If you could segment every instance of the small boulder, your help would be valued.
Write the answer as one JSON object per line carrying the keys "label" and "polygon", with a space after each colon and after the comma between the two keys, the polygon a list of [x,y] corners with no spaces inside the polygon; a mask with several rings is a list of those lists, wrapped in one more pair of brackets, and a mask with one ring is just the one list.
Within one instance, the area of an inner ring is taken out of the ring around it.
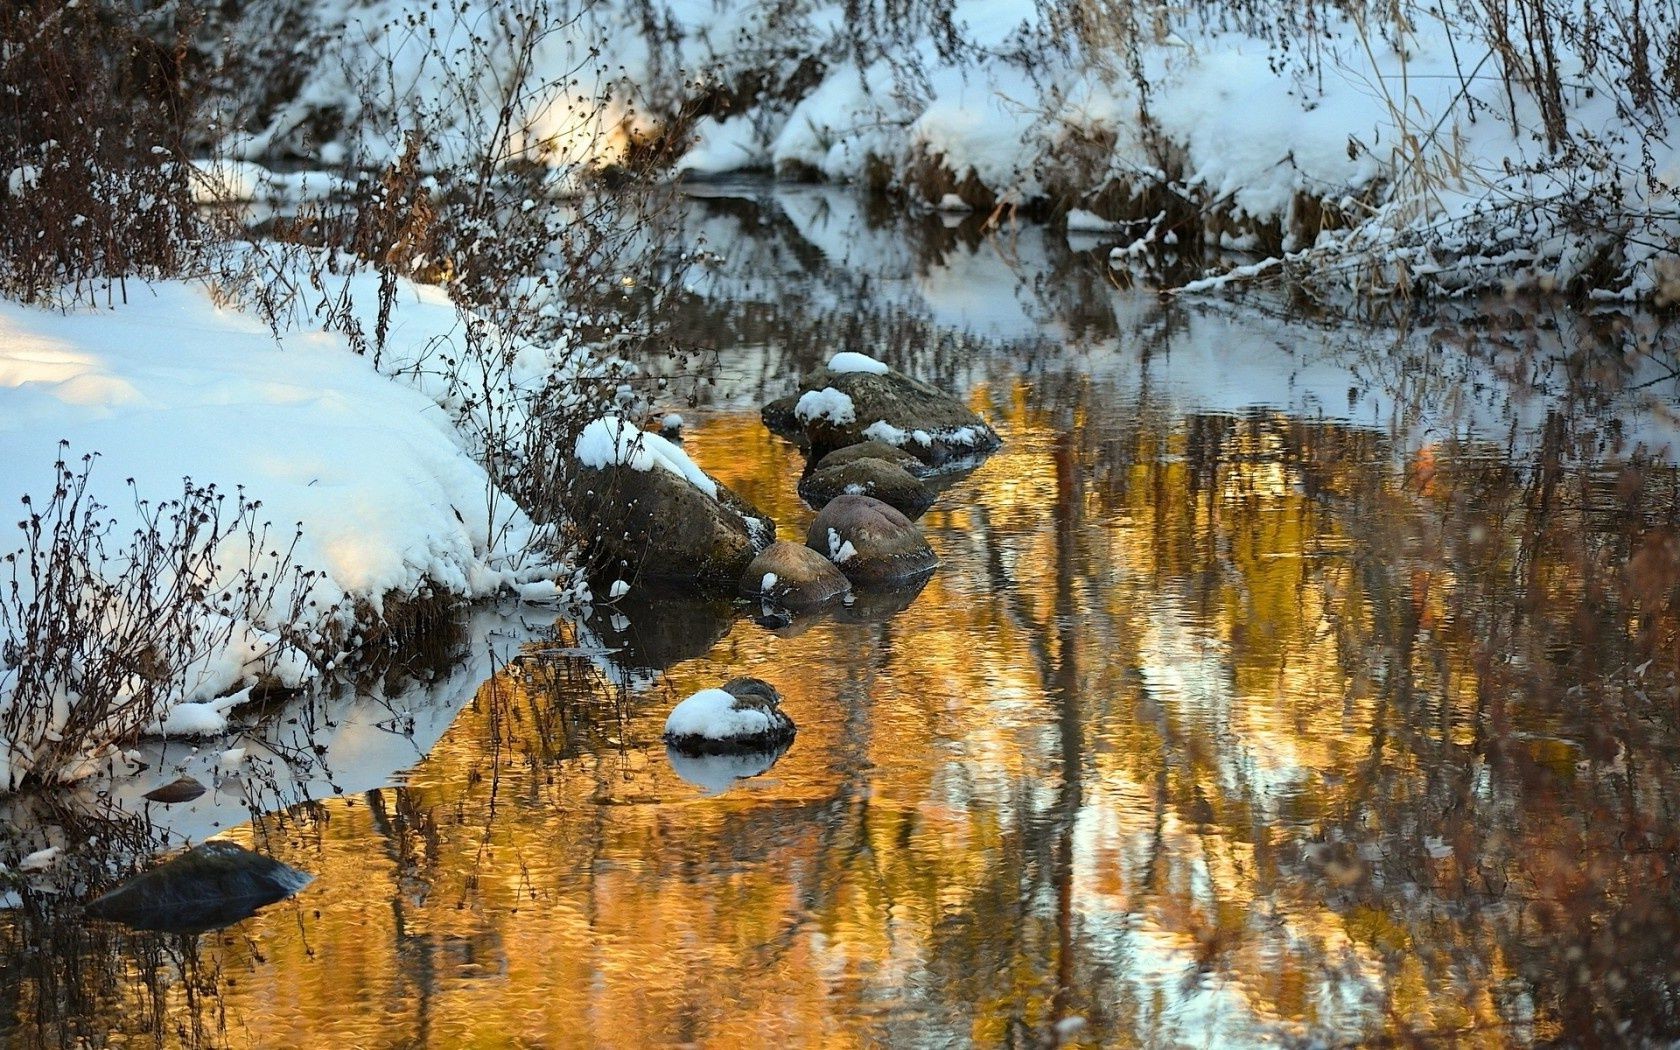
{"label": "small boulder", "polygon": [[815,456],[873,439],[901,448],[929,465],[976,457],[995,449],[1002,441],[992,428],[959,400],[860,353],[842,352],[833,356],[827,366],[803,377],[798,392],[765,405],[761,418],[773,431],[805,441]]}
{"label": "small boulder", "polygon": [[780,709],[781,698],[774,688],[759,678],[740,677],[730,681],[721,688],[704,689],[683,700],[668,716],[663,739],[672,748],[688,754],[719,754],[776,751],[792,740],[796,731],[792,719]]}
{"label": "small boulder", "polygon": [[828,558],[853,582],[881,582],[907,579],[930,572],[938,565],[938,559],[918,527],[898,510],[870,496],[843,494],[829,501],[817,515],[807,533],[807,546]]}
{"label": "small boulder", "polygon": [[895,464],[914,476],[921,477],[929,473],[930,469],[922,460],[898,447],[879,440],[867,440],[828,452],[815,462],[811,468],[813,473],[862,459],[882,460]]}
{"label": "small boulder", "polygon": [[814,509],[820,509],[837,496],[847,494],[866,495],[886,503],[912,519],[917,518],[931,506],[935,498],[933,490],[901,467],[884,459],[861,458],[816,470],[801,479],[798,486],[799,495]]}
{"label": "small boulder", "polygon": [[248,917],[261,907],[292,895],[312,881],[312,876],[231,842],[205,842],[127,881],[86,905],[87,914],[142,929],[167,932],[194,933],[219,928]]}
{"label": "small boulder", "polygon": [[621,419],[603,419],[586,426],[576,444],[577,466],[570,487],[570,510],[597,553],[610,559],[619,579],[633,574],[648,584],[688,584],[704,588],[732,585],[755,555],[774,540],[774,522],[699,469],[677,445],[655,434],[643,432]]}
{"label": "small boulder", "polygon": [[790,609],[809,609],[845,596],[850,590],[849,581],[832,563],[810,548],[785,541],[778,541],[759,553],[740,577],[741,594]]}

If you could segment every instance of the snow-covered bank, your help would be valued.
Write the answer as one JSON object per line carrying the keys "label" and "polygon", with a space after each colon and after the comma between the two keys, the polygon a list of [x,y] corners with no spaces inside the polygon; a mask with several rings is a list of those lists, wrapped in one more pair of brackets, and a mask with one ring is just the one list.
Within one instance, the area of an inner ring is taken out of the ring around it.
{"label": "snow-covered bank", "polygon": [[[182,495],[182,479],[260,504],[193,568],[182,624],[217,623],[178,648],[177,638],[147,639],[162,655],[118,654],[100,681],[40,681],[28,658],[9,661],[0,674],[0,712],[13,739],[0,738],[0,793],[31,771],[43,746],[73,729],[94,744],[121,740],[137,728],[188,734],[218,732],[249,686],[264,678],[295,687],[330,665],[398,604],[426,598],[473,599],[508,592],[554,596],[560,567],[543,560],[535,528],[480,466],[473,407],[455,403],[465,339],[461,314],[440,289],[399,284],[379,368],[342,333],[311,320],[276,332],[254,315],[227,304],[198,282],[130,282],[123,305],[52,312],[0,301],[0,492],[10,502],[29,495],[28,513],[40,514],[63,477],[54,462],[97,454],[87,471],[88,496],[106,506],[95,517],[110,539],[85,554],[91,571],[108,578],[134,572],[121,547]],[[502,417],[520,419],[519,378],[552,373],[556,363],[537,347],[523,346],[504,356]],[[32,584],[24,555],[21,588],[0,620],[10,654],[31,643]],[[376,309],[378,277],[366,274],[349,293],[364,311]],[[90,728],[86,705],[97,700],[111,708]],[[240,574],[263,584],[230,600]],[[85,615],[92,606],[72,595],[64,612]],[[27,549],[26,533],[5,542],[6,551]],[[86,661],[71,660],[68,675],[91,674]],[[107,600],[98,615],[130,615]],[[177,586],[164,570],[155,585]],[[165,543],[164,557],[188,559]]]}
{"label": "snow-covered bank", "polygon": [[[1638,72],[1663,68],[1674,25],[1619,42],[1606,28],[1643,22],[1622,0],[1597,13],[1536,0],[1523,15],[1547,22],[1545,70],[1490,8],[1407,5],[1366,13],[1320,12],[1296,33],[1278,29],[1302,12],[1280,9],[1281,23],[1244,9],[1118,9],[982,0],[912,5],[904,17],[848,18],[839,6],[816,1],[719,5],[693,0],[662,5],[656,18],[629,2],[536,4],[545,30],[531,42],[490,4],[465,2],[442,14],[417,0],[312,0],[296,5],[300,27],[323,44],[296,89],[252,103],[257,118],[233,147],[246,156],[389,161],[409,127],[428,129],[439,163],[450,163],[507,90],[496,74],[523,68],[532,94],[514,141],[558,167],[614,162],[636,138],[666,132],[690,139],[676,169],[701,177],[751,169],[900,188],[930,206],[1051,206],[1122,246],[1137,242],[1260,251],[1290,262],[1264,271],[1381,294],[1510,287],[1567,288],[1630,298],[1673,298],[1679,270],[1669,257],[1680,236],[1673,190],[1680,162],[1665,128],[1677,109],[1673,88]],[[437,47],[426,53],[413,25],[437,27]],[[482,114],[454,103],[465,96],[489,106]]]}

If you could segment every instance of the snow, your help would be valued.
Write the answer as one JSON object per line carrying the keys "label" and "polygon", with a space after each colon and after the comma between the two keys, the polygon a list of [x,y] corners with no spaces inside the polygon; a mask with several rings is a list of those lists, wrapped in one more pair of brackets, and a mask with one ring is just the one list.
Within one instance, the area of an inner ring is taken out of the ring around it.
{"label": "snow", "polygon": [[830,559],[837,564],[842,564],[857,555],[857,551],[850,540],[842,540],[836,529],[830,528],[827,535]]}
{"label": "snow", "polygon": [[829,371],[840,374],[851,373],[864,373],[881,375],[889,373],[889,367],[883,362],[863,353],[854,351],[842,351],[833,355],[826,366]]}
{"label": "snow", "polygon": [[1104,219],[1087,210],[1075,208],[1068,212],[1066,218],[1067,229],[1071,232],[1098,233],[1115,233],[1124,229],[1127,224]]}
{"label": "snow", "polygon": [[717,484],[697,466],[680,447],[657,434],[643,431],[622,417],[603,417],[585,426],[577,438],[574,449],[575,458],[586,467],[600,468],[621,465],[637,471],[648,471],[657,467],[684,479],[712,498],[717,498]]}
{"label": "snow", "polygon": [[623,596],[629,593],[631,586],[627,581],[621,579],[613,581],[609,589],[609,598],[615,599]]}
{"label": "snow", "polygon": [[693,132],[694,143],[676,164],[676,171],[701,176],[714,175],[767,166],[770,160],[768,145],[763,139],[756,124],[751,118],[743,117],[721,120],[708,116],[696,122]]}
{"label": "snow", "polygon": [[711,740],[725,740],[761,735],[777,727],[769,712],[753,707],[735,708],[736,697],[721,689],[703,689],[679,703],[667,719],[665,733],[672,737],[699,737]]}
{"label": "snow", "polygon": [[674,432],[679,431],[684,427],[685,423],[684,417],[680,414],[672,412],[663,416],[660,424],[662,429],[668,432]]}
{"label": "snow", "polygon": [[[491,596],[560,570],[528,555],[535,526],[491,483],[433,379],[384,374],[340,334],[303,323],[283,323],[279,334],[197,282],[129,280],[126,303],[52,311],[0,301],[0,501],[13,507],[27,493],[40,501],[51,494],[61,438],[70,463],[94,452],[89,492],[107,506],[116,537],[129,535],[139,522],[136,497],[156,506],[181,495],[181,478],[260,501],[257,524],[270,523],[268,544],[285,546],[301,528],[292,561],[317,575],[306,594],[305,633],[328,637],[346,626],[352,605],[379,613],[387,601],[435,590],[469,599]],[[222,732],[245,687],[264,674],[297,687],[317,672],[278,630],[283,610],[256,608],[234,621],[207,613],[205,623],[226,629],[227,644],[202,653],[180,674],[182,694],[167,698],[147,729],[179,736]],[[384,361],[392,371],[423,361],[459,336],[460,315],[442,292],[399,282]],[[5,741],[0,792],[30,769],[30,740]],[[217,553],[223,567],[251,564],[250,536],[236,532]],[[539,354],[509,353],[536,375],[548,371]],[[377,288],[377,276],[346,277],[358,294]],[[12,682],[0,679],[0,706],[10,702]]]}
{"label": "snow", "polygon": [[[1657,273],[1680,226],[1666,198],[1680,159],[1656,115],[1626,102],[1624,60],[1580,53],[1582,32],[1559,35],[1565,130],[1580,159],[1550,145],[1526,68],[1507,69],[1489,15],[1474,5],[1408,9],[1403,29],[1390,16],[1328,12],[1293,46],[1231,27],[1245,19],[1183,5],[1127,10],[1104,45],[1072,40],[1054,9],[1006,0],[956,0],[949,15],[963,46],[943,47],[933,28],[895,27],[891,42],[875,38],[832,4],[674,3],[650,20],[641,5],[606,0],[542,39],[521,64],[527,76],[509,149],[551,165],[558,185],[575,186],[574,167],[613,163],[635,139],[712,92],[741,92],[726,117],[700,116],[677,170],[703,177],[764,168],[855,181],[879,166],[911,184],[929,167],[944,175],[918,187],[937,208],[967,209],[949,180],[976,179],[1006,206],[1047,198],[1071,202],[1070,232],[1120,233],[1086,206],[1097,189],[1168,190],[1222,220],[1221,243],[1258,247],[1262,228],[1282,230],[1283,248],[1333,275],[1404,263],[1441,288],[1496,287],[1501,276],[1552,287],[1581,276],[1602,248],[1622,267],[1611,294],[1654,295],[1663,284]],[[480,123],[508,89],[518,29],[486,0],[439,6],[422,0],[307,0],[298,6],[299,82],[259,119],[253,136],[233,143],[240,156],[312,156],[329,165],[350,157],[377,168],[402,148],[391,128],[436,127],[436,163],[467,156]],[[250,194],[281,177],[221,160],[200,165],[232,198]],[[1316,224],[1296,224],[1300,203],[1333,202],[1355,221],[1308,244]],[[1575,204],[1612,224],[1600,236],[1564,237],[1559,219]],[[229,38],[270,31],[255,13],[237,19]],[[1497,242],[1522,247],[1524,256],[1485,249]]]}
{"label": "snow", "polygon": [[778,581],[778,575],[772,572],[766,572],[763,576],[761,580],[759,589],[761,594],[767,594]]}
{"label": "snow", "polygon": [[855,405],[850,396],[833,387],[826,387],[820,390],[807,391],[799,398],[794,411],[794,417],[803,423],[824,418],[840,425],[856,421]]}

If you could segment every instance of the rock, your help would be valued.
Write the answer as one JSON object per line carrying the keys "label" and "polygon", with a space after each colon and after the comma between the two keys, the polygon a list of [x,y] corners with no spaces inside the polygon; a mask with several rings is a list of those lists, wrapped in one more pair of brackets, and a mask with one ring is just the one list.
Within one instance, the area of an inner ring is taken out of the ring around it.
{"label": "rock", "polygon": [[919,528],[898,510],[870,496],[845,494],[836,497],[824,506],[808,530],[807,545],[836,564],[849,579],[855,582],[878,582],[903,580],[930,572],[937,566],[938,560]]}
{"label": "rock", "polygon": [[191,801],[203,795],[207,789],[202,783],[190,777],[184,776],[145,793],[142,797],[148,800],[165,804],[173,804]]}
{"label": "rock", "polygon": [[798,486],[799,495],[814,509],[820,509],[837,496],[845,494],[867,495],[888,504],[913,520],[925,512],[934,502],[935,492],[900,466],[882,459],[861,458],[816,470],[802,478]]}
{"label": "rock", "polygon": [[192,934],[218,928],[246,918],[261,907],[290,896],[312,881],[312,876],[230,842],[207,842],[195,847],[128,881],[86,905],[87,914],[142,929]]}
{"label": "rock", "polygon": [[790,609],[800,610],[812,608],[845,596],[850,590],[849,581],[831,562],[810,548],[785,541],[778,541],[759,553],[741,576],[739,583],[742,594]]}
{"label": "rock", "polygon": [[756,553],[774,541],[774,523],[704,472],[677,445],[655,434],[642,431],[620,417],[603,417],[581,428],[574,447],[575,469],[568,491],[568,511],[584,532],[594,554],[611,559],[606,568],[617,579],[637,578],[649,584],[682,584],[709,587],[732,586]]}
{"label": "rock", "polygon": [[731,680],[721,688],[701,690],[679,703],[668,718],[663,739],[670,747],[688,754],[734,754],[775,751],[790,742],[796,733],[792,718],[780,710],[780,696],[772,686],[758,678],[742,677]]}
{"label": "rock", "polygon": [[922,460],[898,447],[879,440],[867,440],[828,452],[815,462],[811,470],[816,472],[862,459],[882,460],[895,464],[914,476],[923,477],[931,470]]}
{"label": "rock", "polygon": [[612,560],[607,567],[617,577],[654,585],[691,584],[704,588],[733,585],[753,557],[774,539],[774,522],[719,484],[714,497],[675,474],[661,469],[639,470],[619,465],[602,468],[580,467],[572,484],[571,515],[585,531],[596,554]]}
{"label": "rock", "polygon": [[835,354],[828,367],[805,375],[796,394],[766,404],[761,418],[774,431],[806,442],[815,456],[873,439],[898,447],[930,465],[981,455],[1002,444],[994,429],[957,399],[856,352]]}

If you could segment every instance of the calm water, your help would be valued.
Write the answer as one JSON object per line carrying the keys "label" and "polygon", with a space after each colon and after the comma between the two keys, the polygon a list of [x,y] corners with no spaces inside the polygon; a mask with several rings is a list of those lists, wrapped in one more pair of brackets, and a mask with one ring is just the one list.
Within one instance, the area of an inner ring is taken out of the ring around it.
{"label": "calm water", "polygon": [[[938,218],[869,217],[842,194],[800,192],[696,201],[689,220],[721,259],[696,276],[684,324],[717,355],[671,367],[694,458],[800,538],[811,515],[795,494],[800,455],[758,423],[757,406],[837,348],[864,349],[965,395],[1006,437],[1003,450],[950,488],[922,522],[944,565],[906,609],[869,608],[771,633],[725,602],[628,600],[583,622],[468,632],[473,661],[436,666],[285,724],[332,737],[333,766],[260,790],[231,781],[181,821],[207,834],[247,795],[318,800],[222,831],[318,876],[300,896],[222,932],[186,939],[83,926],[63,901],[31,895],[4,920],[0,1019],[16,1043],[191,1043],[240,1046],[1107,1045],[1635,1043],[1680,1035],[1680,690],[1673,357],[1661,323],[1635,315],[1574,316],[1491,303],[1395,328],[1339,329],[1269,303],[1176,304],[1110,277],[1105,252],[1031,227],[994,239]],[[773,681],[800,728],[792,748],[759,776],[673,765],[657,738],[675,699],[741,673]],[[98,833],[92,818],[59,819],[66,837]]]}

